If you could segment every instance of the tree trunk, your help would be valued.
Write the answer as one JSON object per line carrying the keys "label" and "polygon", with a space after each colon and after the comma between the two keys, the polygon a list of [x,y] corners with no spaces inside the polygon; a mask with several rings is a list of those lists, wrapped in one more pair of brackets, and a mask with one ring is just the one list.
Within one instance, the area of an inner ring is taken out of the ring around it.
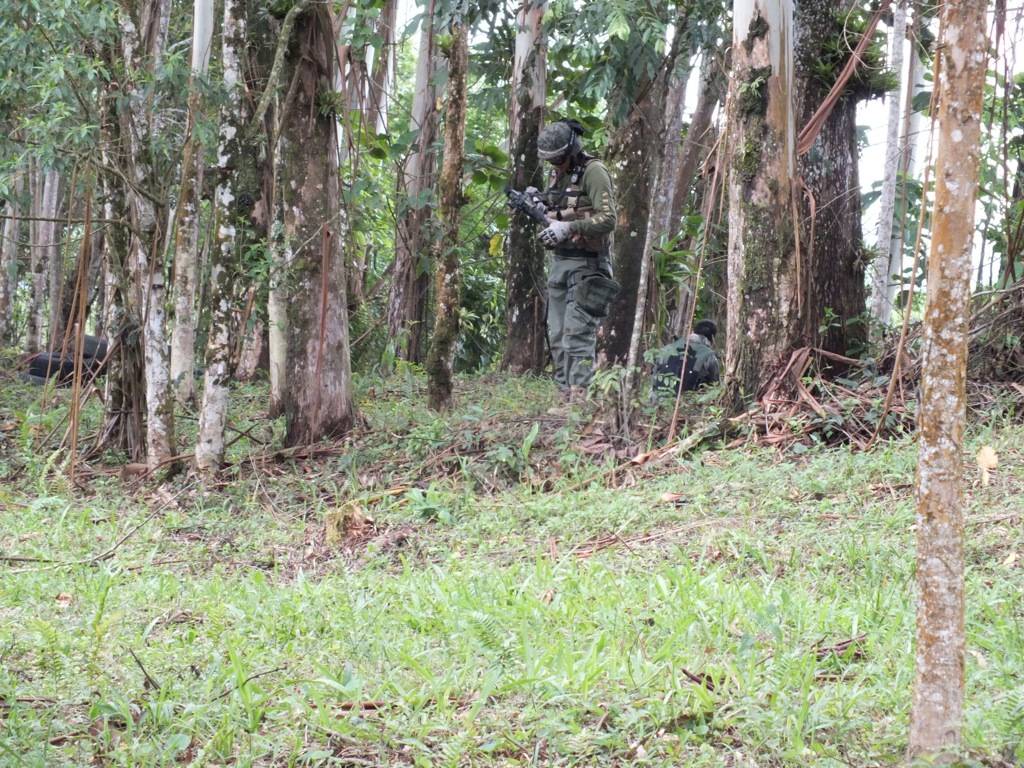
{"label": "tree trunk", "polygon": [[725,405],[732,412],[741,412],[759,395],[759,390],[800,337],[791,190],[794,168],[794,132],[792,86],[792,0],[734,0],[734,26],[728,112],[728,125],[731,162],[729,186],[728,309],[725,378]]}
{"label": "tree trunk", "polygon": [[[675,72],[670,78],[665,100],[666,106],[664,132],[657,144],[662,156],[657,163],[657,172],[653,189],[642,256],[637,298],[627,362],[630,390],[632,382],[632,373],[641,353],[642,340],[648,304],[648,294],[651,282],[650,275],[654,249],[665,245],[675,234],[678,221],[671,219],[672,207],[676,197],[676,185],[679,180],[679,169],[683,158],[682,145],[678,139],[682,132],[683,112],[688,73]],[[677,29],[677,35],[682,35],[682,31]]]}
{"label": "tree trunk", "polygon": [[222,30],[222,63],[224,84],[227,96],[221,115],[218,154],[218,184],[214,201],[215,241],[211,249],[210,295],[211,315],[206,351],[202,402],[199,417],[199,429],[195,452],[196,468],[201,475],[208,476],[220,468],[224,455],[224,436],[228,402],[233,312],[232,286],[239,244],[245,242],[245,217],[251,208],[244,202],[253,198],[242,176],[245,165],[243,142],[250,114],[246,97],[242,61],[246,45],[247,0],[225,0]]}
{"label": "tree trunk", "polygon": [[671,211],[671,222],[677,225],[691,196],[691,188],[696,177],[698,168],[704,163],[713,148],[715,135],[711,121],[715,111],[725,95],[726,85],[725,69],[721,57],[711,50],[704,50],[696,105],[682,145],[681,157],[675,182]]}
{"label": "tree trunk", "polygon": [[[915,109],[913,105],[916,98],[925,88],[923,63],[916,44],[910,46],[909,78],[904,111],[898,174],[901,183],[897,187],[898,220],[901,226],[893,226],[890,241],[888,274],[897,278],[888,280],[885,306],[890,316],[902,287],[902,281],[905,246],[904,239],[908,232],[914,237],[913,227],[907,220],[908,202],[906,192],[906,181],[914,173],[916,148],[923,131],[923,112]],[[915,25],[921,22],[916,20]]]}
{"label": "tree trunk", "polygon": [[398,0],[385,0],[376,25],[376,34],[380,41],[375,45],[376,49],[369,84],[367,111],[369,118],[369,126],[380,132],[386,132],[388,127],[388,90],[392,70],[391,63],[394,56],[395,42],[395,23]]}
{"label": "tree trunk", "polygon": [[132,228],[128,248],[128,269],[136,295],[134,304],[142,308],[145,369],[147,463],[152,468],[165,465],[175,453],[174,420],[174,400],[169,367],[169,342],[166,331],[166,298],[161,223],[168,221],[166,211],[157,208],[152,197],[143,193],[158,186],[147,143],[158,134],[158,124],[150,103],[137,84],[158,70],[166,43],[170,0],[140,0],[134,7],[134,18],[127,8],[121,12],[122,54],[128,75],[124,84],[125,105],[120,109],[121,135],[128,149],[126,174],[132,181],[127,197]]}
{"label": "tree trunk", "polygon": [[[545,338],[545,296],[544,251],[537,237],[537,225],[523,216],[510,216],[507,250],[506,293],[506,339],[502,367],[515,373],[540,373],[546,365],[548,356]],[[543,173],[536,151],[536,142],[544,117],[546,86],[546,40],[542,26],[547,0],[524,0],[517,14],[517,29],[513,70],[509,144],[512,163],[511,186],[520,191],[528,186],[543,187]]]}
{"label": "tree trunk", "polygon": [[609,309],[609,314],[598,331],[598,357],[623,364],[627,358],[633,326],[649,212],[651,190],[657,162],[655,157],[663,120],[664,104],[658,96],[659,88],[655,78],[641,86],[624,123],[615,134],[609,146],[609,166],[616,169],[617,220],[613,242],[613,262],[615,279],[622,285],[622,291]]}
{"label": "tree trunk", "polygon": [[433,259],[436,266],[435,281],[436,306],[434,327],[427,361],[428,393],[429,406],[436,411],[448,410],[452,403],[452,369],[459,328],[460,292],[459,253],[459,213],[463,203],[462,176],[467,104],[468,30],[464,22],[458,21],[452,25],[450,47],[446,52],[448,64],[448,91],[445,110],[443,163],[439,181],[439,201],[440,237],[433,243]]}
{"label": "tree trunk", "polygon": [[288,383],[285,401],[287,428],[285,443],[290,446],[338,437],[348,431],[355,417],[351,388],[347,308],[342,244],[348,232],[345,211],[339,204],[339,176],[335,117],[322,114],[319,106],[323,88],[330,87],[335,56],[331,21],[326,7],[315,3],[299,15],[286,59],[283,82],[297,82],[294,98],[283,115],[281,144],[283,177],[281,186],[287,258],[290,264],[291,293],[288,305]]}
{"label": "tree trunk", "polygon": [[[58,176],[58,180],[55,185],[52,214],[54,221],[46,222],[50,229],[51,234],[45,251],[46,255],[47,289],[49,304],[48,310],[47,333],[49,340],[49,348],[58,352],[64,349],[64,337],[63,310],[67,300],[69,312],[72,297],[66,296],[64,291],[65,271],[64,267],[66,259],[64,237],[64,227],[59,220],[68,218],[67,209],[62,205],[63,189]],[[67,280],[73,284],[75,270],[71,270],[72,274],[67,276]]]}
{"label": "tree trunk", "polygon": [[191,74],[189,86],[188,124],[186,143],[182,153],[181,179],[174,231],[174,324],[171,337],[171,351],[170,374],[177,401],[183,403],[192,401],[194,395],[195,315],[196,273],[199,239],[198,191],[202,187],[203,151],[196,127],[196,122],[200,104],[198,82],[206,76],[212,39],[214,11],[213,0],[197,0],[194,5]]}
{"label": "tree trunk", "polygon": [[263,353],[264,325],[263,321],[255,317],[251,322],[251,327],[242,328],[244,334],[235,369],[235,380],[242,382],[253,381]]}
{"label": "tree trunk", "polygon": [[[902,118],[900,111],[900,88],[896,87],[888,96],[888,108],[885,163],[882,188],[880,196],[875,258],[872,266],[871,315],[883,326],[888,325],[891,315],[888,286],[892,278],[891,266],[893,255],[891,251],[896,192],[899,179],[899,137]],[[892,12],[894,17],[889,60],[889,66],[902,79],[904,73],[903,56],[907,22],[907,0],[900,0]],[[908,93],[912,93],[912,88],[908,83]]]}
{"label": "tree trunk", "polygon": [[918,603],[916,669],[911,716],[909,751],[912,757],[925,756],[947,762],[955,759],[961,746],[964,691],[964,583],[962,470],[961,455],[965,415],[965,387],[975,203],[978,183],[983,90],[987,66],[986,1],[966,0],[943,6],[940,89],[933,231],[928,267],[919,421],[919,459],[916,482],[917,512],[916,518]]}
{"label": "tree trunk", "polygon": [[16,331],[14,319],[18,273],[19,246],[21,229],[20,199],[22,187],[21,177],[14,178],[12,199],[7,200],[3,209],[4,218],[0,243],[0,346],[14,343]]}
{"label": "tree trunk", "polygon": [[[287,318],[288,308],[286,279],[290,268],[284,241],[284,216],[280,201],[280,183],[281,179],[279,133],[276,128],[273,132],[271,167],[268,239],[271,267],[267,304],[268,318],[268,342],[270,397],[268,412],[271,417],[276,417],[283,413],[284,408],[288,358],[287,353]],[[279,114],[275,111],[275,124]]]}
{"label": "tree trunk", "polygon": [[[141,330],[141,303],[136,292],[129,263],[129,229],[124,226],[110,226],[105,239],[104,323],[110,345],[109,358],[105,380],[104,422],[93,449],[94,454],[108,448],[123,452],[131,462],[139,462],[145,458],[145,390]],[[120,81],[113,81],[108,86],[101,103],[101,144],[104,167],[114,169],[127,152],[127,143],[121,134],[122,124],[118,110],[126,98]],[[114,170],[109,170],[103,175],[104,201],[104,218],[110,221],[128,221],[129,214],[123,177]],[[106,56],[108,65],[112,66],[121,53],[107,49]]]}
{"label": "tree trunk", "polygon": [[45,170],[37,166],[32,177],[33,222],[30,230],[32,234],[30,245],[31,301],[28,314],[28,327],[26,341],[26,352],[38,352],[43,350],[43,329],[46,325],[47,276],[59,250],[57,243],[58,190],[61,178],[56,170]]}
{"label": "tree trunk", "polygon": [[431,197],[435,175],[435,151],[433,146],[437,131],[436,87],[435,83],[438,64],[435,23],[435,0],[430,0],[421,25],[420,43],[412,108],[411,129],[419,131],[416,146],[407,159],[400,175],[398,221],[396,230],[395,257],[387,314],[389,335],[397,345],[396,353],[401,359],[422,363],[423,355],[425,307],[428,272],[427,255],[431,241]]}
{"label": "tree trunk", "polygon": [[[854,353],[866,342],[864,267],[856,123],[857,92],[848,89],[837,102],[809,151],[799,159],[798,170],[806,188],[799,194],[801,263],[798,268],[803,341],[838,354]],[[842,22],[836,18],[837,9],[834,0],[798,0],[796,7],[795,53],[796,65],[795,113],[804,126],[827,96],[832,84],[815,75],[814,67],[824,57],[824,52],[842,33]],[[808,191],[815,203],[813,212],[807,196]]]}

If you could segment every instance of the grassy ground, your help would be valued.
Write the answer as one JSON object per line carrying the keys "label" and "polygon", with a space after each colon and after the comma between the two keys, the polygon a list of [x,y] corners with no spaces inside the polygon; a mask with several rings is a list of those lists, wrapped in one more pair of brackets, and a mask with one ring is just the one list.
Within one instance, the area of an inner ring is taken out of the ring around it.
{"label": "grassy ground", "polygon": [[[904,754],[913,667],[913,443],[894,441],[866,455],[841,449],[782,455],[761,449],[712,450],[650,468],[611,473],[614,435],[552,408],[555,394],[547,382],[485,378],[461,383],[457,411],[442,421],[424,411],[421,382],[410,376],[389,385],[362,386],[361,407],[368,423],[349,443],[312,456],[254,457],[281,427],[260,419],[262,389],[240,389],[232,424],[250,435],[234,444],[222,485],[202,492],[185,476],[161,485],[100,473],[73,494],[38,441],[59,426],[65,394],[41,403],[39,391],[0,381],[0,576],[0,765],[300,765],[865,766],[897,764]],[[1000,453],[1001,468],[988,488],[973,481],[968,493],[968,764],[1006,765],[1024,762],[1024,558],[1020,426],[978,422],[972,427],[970,451],[989,443]]]}

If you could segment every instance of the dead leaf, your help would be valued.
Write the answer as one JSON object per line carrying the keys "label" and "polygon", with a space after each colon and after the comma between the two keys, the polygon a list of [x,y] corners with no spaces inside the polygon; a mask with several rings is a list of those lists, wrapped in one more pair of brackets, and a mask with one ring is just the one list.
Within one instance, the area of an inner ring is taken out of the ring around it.
{"label": "dead leaf", "polygon": [[1008,568],[1013,567],[1014,564],[1017,558],[1017,554],[1016,551],[1011,551],[1003,561],[1001,566]]}
{"label": "dead leaf", "polygon": [[56,602],[64,606],[70,605],[73,599],[71,595],[67,593],[59,593],[55,598]]}
{"label": "dead leaf", "polygon": [[977,464],[979,471],[982,486],[988,486],[990,478],[990,471],[994,470],[998,468],[998,456],[992,447],[986,445],[981,448],[976,457]]}
{"label": "dead leaf", "polygon": [[326,513],[324,521],[325,529],[325,543],[329,546],[335,546],[345,540],[360,536],[372,525],[372,519],[368,517],[359,503],[352,501]]}
{"label": "dead leaf", "polygon": [[674,503],[679,501],[684,498],[684,494],[680,493],[670,492],[666,492],[661,495],[659,500],[664,503]]}

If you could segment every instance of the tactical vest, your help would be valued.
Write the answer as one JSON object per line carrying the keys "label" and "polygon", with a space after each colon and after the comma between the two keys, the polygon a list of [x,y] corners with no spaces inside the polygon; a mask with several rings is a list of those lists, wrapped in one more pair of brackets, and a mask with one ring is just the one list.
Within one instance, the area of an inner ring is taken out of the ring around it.
{"label": "tactical vest", "polygon": [[[560,178],[557,170],[553,170],[549,179],[548,189],[545,194],[548,218],[552,220],[571,221],[590,218],[594,211],[593,203],[583,190],[582,179],[587,166],[598,158],[583,154],[567,175]],[[568,242],[571,248],[603,255],[607,254],[609,246],[609,239],[607,235],[589,237],[574,233]],[[564,188],[557,188],[556,184],[567,182]]]}

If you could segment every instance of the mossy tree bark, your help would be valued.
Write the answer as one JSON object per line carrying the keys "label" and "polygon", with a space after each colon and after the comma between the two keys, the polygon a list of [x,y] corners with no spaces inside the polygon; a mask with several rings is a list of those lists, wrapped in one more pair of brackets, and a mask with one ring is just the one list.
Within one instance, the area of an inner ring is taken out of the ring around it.
{"label": "mossy tree bark", "polygon": [[411,151],[402,168],[399,184],[398,219],[396,230],[395,255],[387,314],[389,335],[397,346],[395,351],[398,357],[413,362],[423,362],[426,296],[428,286],[432,191],[434,186],[436,162],[434,144],[437,132],[437,96],[435,82],[439,59],[437,49],[435,23],[436,0],[429,0],[422,22],[410,127],[418,132],[415,148]]}
{"label": "mossy tree bark", "polygon": [[[865,258],[861,223],[862,215],[856,136],[856,105],[868,93],[862,85],[849,86],[834,107],[809,151],[799,158],[797,168],[806,190],[797,191],[800,219],[800,279],[801,333],[803,342],[840,354],[857,351],[866,340]],[[822,78],[816,74],[829,46],[834,47],[844,28],[843,14],[854,5],[848,0],[838,5],[832,0],[797,0],[795,8],[795,54],[796,62],[794,98],[798,125],[805,125],[826,98],[833,84],[831,77]],[[806,191],[816,203],[813,212]]]}
{"label": "mossy tree bark", "polygon": [[291,446],[340,437],[352,426],[355,415],[352,397],[345,273],[342,246],[347,234],[346,210],[340,205],[336,118],[329,110],[320,109],[329,97],[335,62],[333,26],[327,5],[311,3],[297,18],[286,57],[282,83],[297,83],[291,101],[284,109],[281,122],[281,194],[284,211],[285,258],[288,265],[288,385],[285,392],[286,444]]}
{"label": "mossy tree bark", "polygon": [[[103,254],[105,262],[104,305],[105,316],[104,323],[110,345],[105,387],[103,424],[92,453],[110,449],[122,451],[133,463],[145,459],[145,391],[141,328],[141,303],[132,281],[129,259],[129,231],[126,227],[112,226],[106,232]],[[120,175],[114,170],[128,148],[121,134],[118,106],[123,100],[120,82],[114,81],[108,84],[101,100],[100,113],[103,117],[100,128],[103,163],[108,170],[102,176],[104,218],[110,221],[127,220],[129,215],[125,186]],[[105,58],[110,67],[118,54],[108,49]]]}
{"label": "mossy tree bark", "polygon": [[219,469],[224,453],[224,439],[231,368],[231,331],[233,320],[234,299],[232,287],[240,258],[239,251],[247,243],[247,218],[252,208],[252,186],[258,177],[254,172],[246,175],[247,162],[244,141],[250,113],[242,64],[247,43],[248,0],[224,0],[221,55],[226,99],[221,112],[218,154],[218,183],[214,200],[215,237],[210,256],[210,325],[206,349],[202,399],[199,416],[199,427],[195,452],[196,467],[201,475],[207,476]]}
{"label": "mossy tree bark", "polygon": [[166,170],[156,168],[148,144],[159,134],[159,123],[142,85],[160,66],[166,45],[170,11],[170,0],[139,0],[124,6],[120,17],[122,54],[126,76],[122,88],[124,99],[119,110],[121,137],[127,149],[125,175],[132,181],[126,192],[131,224],[128,249],[128,274],[143,323],[142,335],[145,365],[146,431],[146,459],[151,468],[164,465],[175,455],[174,400],[169,371],[170,351],[167,324],[165,265],[162,245],[167,214],[160,191],[165,181],[161,174]]}
{"label": "mossy tree bark", "polygon": [[627,358],[635,314],[650,207],[651,192],[657,165],[656,153],[664,120],[664,103],[659,97],[660,89],[656,78],[650,78],[638,88],[632,105],[623,123],[614,134],[609,146],[609,165],[615,178],[617,219],[613,243],[613,263],[615,278],[622,286],[622,291],[612,305],[598,332],[598,356],[613,362],[624,363]]}
{"label": "mossy tree bark", "polygon": [[988,56],[985,0],[966,0],[944,5],[940,45],[939,124],[933,230],[928,266],[919,422],[919,456],[916,483],[917,584],[918,588],[916,671],[912,704],[909,750],[911,757],[924,756],[944,762],[954,761],[961,746],[964,694],[964,579],[962,474],[961,455],[965,417],[965,389],[974,213],[978,182],[983,92]]}
{"label": "mossy tree bark", "polygon": [[[541,372],[546,364],[544,251],[537,237],[537,224],[520,215],[511,215],[507,245],[506,298],[506,340],[502,368],[516,373]],[[536,142],[544,117],[546,89],[546,39],[542,24],[547,4],[546,0],[523,0],[516,19],[517,29],[513,73],[510,122],[511,132],[509,145],[512,164],[511,186],[520,191],[529,186],[541,188],[543,184],[543,171],[536,153]]]}
{"label": "mossy tree bark", "polygon": [[616,180],[617,222],[612,246],[615,277],[622,286],[622,291],[609,309],[609,314],[598,331],[598,357],[624,364],[627,360],[632,336],[652,202],[652,192],[665,149],[664,138],[667,116],[666,103],[669,83],[675,72],[679,56],[684,54],[684,41],[689,41],[688,6],[681,6],[675,24],[676,33],[673,44],[652,76],[643,78],[629,93],[620,88],[613,93],[612,102],[625,100],[630,106],[609,145],[609,165]]}
{"label": "mossy tree bark", "polygon": [[735,0],[732,63],[727,120],[730,146],[727,347],[725,373],[725,404],[732,413],[741,411],[757,398],[761,387],[799,338],[797,279],[791,192],[794,169],[794,131],[792,85],[792,0]]}
{"label": "mossy tree bark", "polygon": [[428,401],[431,408],[438,411],[448,410],[452,403],[452,372],[455,349],[459,330],[460,284],[459,255],[458,251],[460,212],[463,203],[462,176],[467,104],[468,28],[463,21],[455,21],[450,32],[451,46],[445,51],[448,64],[447,96],[445,108],[443,163],[439,181],[439,202],[440,236],[433,243],[433,258],[435,265],[435,319],[426,368],[428,379]]}

